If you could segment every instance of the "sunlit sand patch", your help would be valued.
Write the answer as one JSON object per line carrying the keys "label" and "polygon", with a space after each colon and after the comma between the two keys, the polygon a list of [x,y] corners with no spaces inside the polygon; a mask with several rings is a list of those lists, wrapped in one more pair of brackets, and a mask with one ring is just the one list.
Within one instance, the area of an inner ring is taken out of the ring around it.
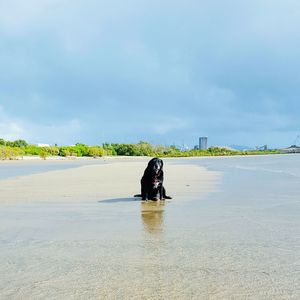
{"label": "sunlit sand patch", "polygon": [[[0,203],[24,203],[35,202],[96,201],[119,198],[131,197],[140,191],[140,178],[142,177],[146,162],[134,161],[102,165],[92,165],[71,169],[55,171],[9,179],[0,181],[1,198]],[[170,162],[165,165],[165,180],[164,184],[168,193],[176,199],[186,199],[210,192],[216,189],[216,184],[220,177],[220,173],[208,171],[204,168],[192,165],[175,165]]]}

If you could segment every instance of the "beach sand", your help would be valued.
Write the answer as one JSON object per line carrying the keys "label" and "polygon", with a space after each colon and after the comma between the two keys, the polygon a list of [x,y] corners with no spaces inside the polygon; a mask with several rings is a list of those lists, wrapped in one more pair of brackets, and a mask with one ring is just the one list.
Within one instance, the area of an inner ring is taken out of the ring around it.
{"label": "beach sand", "polygon": [[[297,167],[300,157],[275,156],[269,157],[187,159],[164,159],[166,193],[173,196],[172,200],[154,202],[135,199],[133,195],[140,192],[140,179],[149,158],[120,158],[96,161],[91,164],[73,168],[0,180],[0,299],[232,299],[300,299],[300,272],[299,250],[300,246],[300,204],[298,196],[300,192],[300,174]],[[42,166],[44,161],[34,163]]]}
{"label": "beach sand", "polygon": [[[69,201],[73,202],[77,201],[82,202],[97,201],[120,198],[130,198],[135,194],[140,194],[140,180],[143,174],[148,159],[123,159],[122,163],[116,159],[111,159],[107,164],[83,166],[79,168],[75,168],[64,170],[52,171],[40,174],[19,177],[0,181],[0,186],[1,196],[0,203],[4,203],[8,204],[17,203],[54,202],[65,202]],[[216,172],[208,172],[205,168],[191,165],[185,165],[167,164],[165,167],[165,185],[167,189],[173,195],[179,197],[184,195],[186,198],[208,192],[214,189],[214,183],[220,174]]]}
{"label": "beach sand", "polygon": [[[184,202],[214,191],[221,174],[217,172],[210,172],[204,168],[190,164],[176,164],[176,160],[165,160],[165,184],[167,191],[174,199],[168,202],[144,202],[132,196],[140,192],[140,181],[149,158],[115,158],[90,165],[0,180],[0,233],[1,237],[0,244],[1,255],[0,260],[0,299],[7,299],[129,299],[178,297],[183,295],[174,288],[175,282],[159,291],[156,281],[169,279],[157,278],[157,268],[168,268],[159,264],[161,240],[164,231],[165,209],[171,201]],[[42,161],[34,161],[35,167],[46,163]],[[3,162],[15,166],[18,162]],[[25,164],[29,162],[19,162]]]}

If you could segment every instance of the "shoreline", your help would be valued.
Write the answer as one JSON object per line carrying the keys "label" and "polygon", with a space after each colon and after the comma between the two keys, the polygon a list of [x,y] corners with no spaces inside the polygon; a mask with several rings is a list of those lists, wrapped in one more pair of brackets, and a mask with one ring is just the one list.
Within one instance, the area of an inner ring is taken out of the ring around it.
{"label": "shoreline", "polygon": [[[155,156],[125,156],[121,155],[109,156],[94,157],[84,156],[65,156],[67,157],[59,156],[50,156],[43,158],[37,155],[31,155],[27,156],[18,156],[13,159],[1,159],[0,162],[21,161],[76,161],[83,160],[81,161],[115,160],[121,159],[128,160],[135,160],[139,159],[142,160],[146,159],[150,159]],[[186,156],[172,156],[174,157],[168,156],[156,156],[165,160],[172,159],[189,159],[212,158],[216,158],[247,157],[257,157],[280,156],[286,156],[287,154],[292,155],[296,155],[299,153],[276,153],[272,154],[247,154],[241,155],[243,154],[233,155],[220,155]]]}

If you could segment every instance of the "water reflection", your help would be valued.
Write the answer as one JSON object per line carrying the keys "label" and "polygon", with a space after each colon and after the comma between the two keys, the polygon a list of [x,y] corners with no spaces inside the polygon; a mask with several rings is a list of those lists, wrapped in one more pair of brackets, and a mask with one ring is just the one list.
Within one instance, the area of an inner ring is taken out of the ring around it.
{"label": "water reflection", "polygon": [[142,201],[141,204],[141,217],[142,219],[145,232],[153,234],[162,233],[163,229],[164,215],[165,201]]}

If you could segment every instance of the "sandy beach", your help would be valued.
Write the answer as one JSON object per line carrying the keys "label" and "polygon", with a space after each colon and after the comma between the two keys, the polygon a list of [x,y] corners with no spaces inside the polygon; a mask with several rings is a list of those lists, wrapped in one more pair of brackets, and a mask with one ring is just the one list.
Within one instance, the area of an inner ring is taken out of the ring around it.
{"label": "sandy beach", "polygon": [[140,179],[149,158],[110,159],[75,164],[39,161],[35,162],[2,162],[2,170],[13,169],[9,177],[0,180],[0,285],[0,299],[300,299],[300,263],[299,259],[300,239],[299,219],[300,205],[298,196],[300,175],[296,167],[299,162],[299,156],[276,156],[270,157],[175,159],[165,159],[165,187],[173,200],[157,202],[144,202],[132,197],[140,191]]}
{"label": "sandy beach", "polygon": [[[133,194],[140,194],[140,180],[142,176],[148,160],[147,158],[123,158],[119,159],[107,159],[105,164],[98,164],[83,166],[65,170],[51,171],[44,173],[14,178],[0,181],[1,198],[0,203],[4,203],[8,204],[17,203],[54,202],[72,202],[76,201],[80,202],[99,201],[120,198],[132,198]],[[221,174],[214,172],[208,172],[205,168],[191,165],[180,165],[172,164],[173,159],[168,159],[170,163],[165,166],[165,184],[167,189],[171,191],[177,197],[182,197],[183,195],[187,198],[207,193],[215,188],[214,184]],[[45,162],[37,161],[41,165]]]}

